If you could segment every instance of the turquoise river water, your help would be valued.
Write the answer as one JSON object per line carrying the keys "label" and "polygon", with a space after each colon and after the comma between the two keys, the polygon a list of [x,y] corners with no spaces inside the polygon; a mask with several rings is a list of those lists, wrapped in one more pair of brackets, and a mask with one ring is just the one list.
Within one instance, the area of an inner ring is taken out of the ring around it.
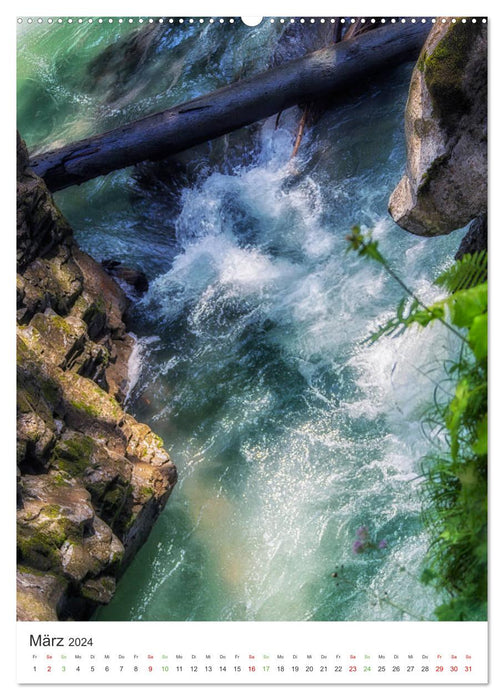
{"label": "turquoise river water", "polygon": [[[419,239],[396,226],[387,213],[387,201],[405,165],[403,116],[412,64],[406,64],[328,110],[305,132],[298,157],[289,160],[301,112],[297,107],[283,113],[276,129],[276,117],[183,155],[173,177],[159,177],[159,168],[125,169],[55,195],[82,248],[98,259],[114,258],[144,270],[150,279],[149,292],[131,306],[130,325],[138,340],[132,359],[128,410],[158,431],[179,470],[179,481],[149,539],[119,583],[113,602],[96,613],[97,620],[365,620],[432,619],[437,593],[418,582],[428,542],[420,517],[418,462],[431,447],[421,419],[446,359],[455,351],[441,326],[366,345],[362,341],[393,313],[403,292],[377,265],[346,253],[346,236],[355,224],[373,230],[381,249],[405,280],[426,301],[442,294],[431,282],[452,259],[463,233],[435,239]],[[18,47],[18,126],[30,148],[47,148],[98,132],[190,98],[267,67],[284,27],[264,23],[258,27],[184,24],[158,32],[137,71],[112,58],[91,71],[90,64],[112,42],[133,32],[129,25],[97,25],[21,26]],[[357,528],[367,526],[374,541],[386,540],[387,547],[356,555],[352,549]],[[330,574],[342,563],[346,572],[339,586]]]}

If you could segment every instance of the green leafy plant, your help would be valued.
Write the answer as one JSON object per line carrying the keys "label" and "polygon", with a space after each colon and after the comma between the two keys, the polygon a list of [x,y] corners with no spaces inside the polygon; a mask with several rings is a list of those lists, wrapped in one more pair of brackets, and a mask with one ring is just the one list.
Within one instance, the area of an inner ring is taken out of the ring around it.
{"label": "green leafy plant", "polygon": [[448,398],[440,401],[436,392],[425,418],[427,425],[438,425],[437,448],[421,461],[423,503],[423,515],[431,540],[422,581],[445,592],[447,600],[434,611],[439,620],[485,620],[487,613],[487,317],[487,255],[485,251],[464,256],[434,281],[446,290],[448,296],[427,306],[407,287],[378,250],[378,242],[355,226],[348,237],[349,249],[381,264],[408,294],[399,304],[395,315],[367,340],[373,343],[383,336],[400,334],[413,325],[425,327],[434,322],[443,323],[460,341],[460,352],[457,360],[446,366],[448,385],[453,388]]}

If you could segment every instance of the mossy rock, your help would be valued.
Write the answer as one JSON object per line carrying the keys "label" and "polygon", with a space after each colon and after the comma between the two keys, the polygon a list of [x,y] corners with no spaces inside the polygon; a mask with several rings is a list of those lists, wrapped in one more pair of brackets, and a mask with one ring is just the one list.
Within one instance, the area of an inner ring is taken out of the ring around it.
{"label": "mossy rock", "polygon": [[18,589],[16,595],[16,616],[18,621],[58,621],[57,612],[42,595],[37,595],[31,590]]}
{"label": "mossy rock", "polygon": [[60,484],[54,478],[54,473],[40,475],[25,475],[20,480],[20,491],[21,505],[17,514],[17,544],[20,562],[45,570],[61,570],[61,547],[66,540],[81,541],[94,519],[94,512],[91,506],[89,493],[76,482]]}
{"label": "mossy rock", "polygon": [[[113,530],[121,539],[128,528],[128,524],[131,517],[132,508],[134,503],[132,487],[130,483],[120,483],[119,481],[111,487],[103,489],[101,495],[96,497],[96,504],[97,510],[100,516]],[[89,486],[90,492],[93,487]]]}
{"label": "mossy rock", "polygon": [[131,484],[117,482],[102,491],[100,503],[102,509],[100,514],[103,519],[108,522],[107,518],[103,516],[104,512],[108,514],[108,518],[112,520],[117,516],[118,512],[132,495],[132,489]]}
{"label": "mossy rock", "polygon": [[62,263],[61,257],[51,259],[47,261],[50,279],[55,282],[58,288],[58,293],[55,306],[53,308],[58,312],[58,306],[63,314],[68,314],[73,305],[83,289],[83,277],[80,269],[73,260],[71,256]]}
{"label": "mossy rock", "polygon": [[109,603],[115,592],[116,586],[116,582],[114,578],[110,576],[103,576],[97,579],[90,579],[81,585],[81,594],[86,598],[96,603],[103,604]]}
{"label": "mossy rock", "polygon": [[135,490],[135,497],[138,503],[144,505],[152,499],[155,495],[154,488],[147,486],[143,486]]}
{"label": "mossy rock", "polygon": [[58,621],[58,609],[63,599],[69,583],[63,576],[50,572],[44,572],[37,569],[25,566],[17,566],[17,590],[16,613],[17,619],[21,621]]}
{"label": "mossy rock", "polygon": [[418,196],[427,194],[430,188],[431,183],[435,181],[438,176],[443,173],[443,170],[446,166],[449,160],[448,154],[444,154],[433,161],[427,171],[423,173],[420,183],[417,189]]}
{"label": "mossy rock", "polygon": [[116,424],[123,418],[124,413],[118,402],[104,390],[91,380],[77,375],[73,373],[70,374],[62,373],[59,376],[63,393],[63,398],[69,408],[75,413],[81,414],[81,418],[98,419],[110,424]]}
{"label": "mossy rock", "polygon": [[48,505],[41,509],[38,523],[18,521],[17,536],[17,546],[21,561],[32,565],[43,570],[56,569],[60,568],[60,549],[67,538],[67,530],[72,529],[67,519],[61,517],[61,509],[53,505]]}
{"label": "mossy rock", "polygon": [[57,313],[63,316],[67,316],[83,289],[83,277],[79,267],[71,257],[68,246],[60,246],[56,251],[52,251],[51,257],[40,257],[32,261],[23,274],[26,283],[33,288],[41,291],[46,299],[46,303]]}
{"label": "mossy rock", "polygon": [[107,320],[106,305],[103,294],[99,294],[97,297],[93,297],[89,294],[85,292],[80,295],[71,311],[72,315],[78,315],[87,325],[89,338],[95,340],[101,336],[106,329]]}
{"label": "mossy rock", "polygon": [[437,44],[431,54],[424,57],[417,66],[424,74],[427,87],[431,96],[435,113],[446,130],[450,133],[455,128],[461,115],[469,110],[471,96],[467,94],[464,83],[467,65],[476,36],[481,32],[481,23],[471,24],[463,24],[459,21],[450,26],[445,35]]}
{"label": "mossy rock", "polygon": [[446,235],[464,226],[487,210],[487,54],[486,25],[481,23],[463,22],[458,19],[454,22],[436,22],[430,32],[412,75],[405,117],[405,126],[408,159],[406,172],[390,196],[389,211],[394,221],[407,231],[424,236]]}
{"label": "mossy rock", "polygon": [[55,469],[49,468],[48,472],[51,476],[54,484],[58,486],[69,486],[72,482],[73,476],[66,472],[57,470]]}
{"label": "mossy rock", "polygon": [[64,318],[55,313],[39,314],[34,315],[30,325],[38,331],[37,343],[39,347],[46,355],[50,353],[50,358],[52,362],[63,369],[67,368],[74,359],[82,353],[87,341],[87,326],[82,320],[74,317]]}
{"label": "mossy rock", "polygon": [[111,452],[100,442],[81,432],[66,430],[54,448],[51,463],[51,472],[64,478],[77,477],[89,493],[94,508],[98,516],[118,534],[122,534],[125,519],[129,517],[130,511],[133,504],[131,478],[133,466],[121,453]]}
{"label": "mossy rock", "polygon": [[17,413],[36,413],[50,429],[54,431],[54,414],[60,401],[61,395],[59,384],[51,375],[46,365],[38,355],[28,345],[25,339],[18,334],[17,341]]}
{"label": "mossy rock", "polygon": [[133,430],[119,402],[125,397],[119,390],[127,380],[127,363],[133,341],[125,332],[123,315],[127,307],[126,297],[115,281],[91,258],[74,245],[71,229],[54,203],[43,181],[27,169],[28,155],[23,143],[18,141],[18,254],[17,303],[18,315],[17,379],[19,456],[20,464],[17,470],[19,575],[18,602],[19,619],[85,618],[97,603],[107,603],[115,591],[115,578],[126,556],[124,542],[133,526],[134,550],[144,541],[157,514],[151,503],[161,504],[165,480],[162,471],[149,465],[140,476],[136,473],[139,457],[163,466],[169,458],[160,440],[145,425]]}
{"label": "mossy rock", "polygon": [[35,313],[44,311],[47,307],[48,303],[48,299],[44,290],[32,284],[24,277],[18,273],[17,276],[17,286],[16,290],[17,294],[16,302],[17,312],[17,321],[21,324],[27,324]]}
{"label": "mossy rock", "polygon": [[[18,160],[19,166],[17,174],[17,264],[21,272],[38,256],[45,254],[60,242],[71,238],[72,230],[56,205],[44,181],[30,170],[27,163],[20,157]],[[23,140],[18,139],[18,155],[25,148]]]}
{"label": "mossy rock", "polygon": [[23,276],[18,273],[16,275],[16,304],[18,308],[23,305],[24,295],[25,297],[25,288],[26,284]]}
{"label": "mossy rock", "polygon": [[137,507],[129,513],[128,517],[124,519],[123,528],[123,532],[129,534],[139,517],[141,513],[141,509]]}
{"label": "mossy rock", "polygon": [[127,454],[132,457],[143,462],[158,466],[162,465],[170,460],[168,453],[164,450],[162,439],[151,430],[149,426],[136,422],[131,416],[126,415],[124,422],[124,430],[128,439]]}
{"label": "mossy rock", "polygon": [[78,541],[66,540],[63,544],[60,550],[61,560],[61,566],[63,571],[66,576],[75,582],[80,582],[89,572],[92,566],[92,562],[84,545],[85,540]]}
{"label": "mossy rock", "polygon": [[56,440],[53,420],[49,426],[40,415],[32,411],[27,412],[18,412],[17,425],[17,462],[19,466],[25,459],[33,460],[42,468],[48,469],[47,458]]}
{"label": "mossy rock", "polygon": [[75,432],[65,438],[58,441],[53,451],[52,466],[60,472],[64,472],[71,476],[82,476],[89,467],[92,461],[94,442],[92,438],[82,433]]}
{"label": "mossy rock", "polygon": [[81,376],[91,379],[93,381],[106,391],[108,390],[106,378],[106,370],[110,361],[110,352],[105,345],[98,344],[91,341],[87,341],[80,356],[69,364],[69,368]]}

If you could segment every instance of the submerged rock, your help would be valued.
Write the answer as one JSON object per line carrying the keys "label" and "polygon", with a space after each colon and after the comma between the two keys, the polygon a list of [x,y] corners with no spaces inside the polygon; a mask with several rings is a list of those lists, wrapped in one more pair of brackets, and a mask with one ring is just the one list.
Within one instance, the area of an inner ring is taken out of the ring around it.
{"label": "submerged rock", "polygon": [[176,469],[160,440],[147,426],[139,424],[122,408],[128,385],[128,360],[134,343],[122,320],[128,303],[123,291],[96,261],[80,251],[44,183],[29,170],[25,145],[18,139],[17,410],[18,509],[17,514],[18,586],[17,613],[20,620],[88,619],[96,605],[110,602],[118,576],[147,538],[177,479]]}
{"label": "submerged rock", "polygon": [[487,48],[486,24],[463,23],[459,20],[455,23],[436,23],[427,39],[412,76],[405,118],[407,149],[407,166],[406,173],[390,197],[389,210],[394,220],[403,228],[417,235],[432,236],[446,234],[464,226],[476,217],[487,212]]}
{"label": "submerged rock", "polygon": [[101,264],[109,274],[133,288],[136,293],[141,294],[147,292],[149,287],[148,280],[144,272],[126,266],[118,261],[108,259],[106,260],[102,260]]}

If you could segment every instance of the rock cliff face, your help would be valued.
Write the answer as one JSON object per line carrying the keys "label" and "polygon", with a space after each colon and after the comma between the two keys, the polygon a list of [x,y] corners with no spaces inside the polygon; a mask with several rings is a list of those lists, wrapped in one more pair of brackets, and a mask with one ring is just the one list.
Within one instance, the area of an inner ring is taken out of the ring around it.
{"label": "rock cliff face", "polygon": [[108,603],[114,593],[117,577],[143,543],[177,480],[176,469],[158,436],[122,409],[128,383],[128,360],[133,344],[122,319],[127,303],[123,292],[99,264],[79,249],[72,236],[72,230],[59,211],[43,181],[28,168],[28,155],[24,144],[18,136],[17,189],[18,194],[17,357],[17,395],[18,529],[17,615],[19,620],[87,619],[98,604]]}
{"label": "rock cliff face", "polygon": [[459,20],[455,23],[437,23],[430,32],[412,76],[405,118],[407,146],[407,171],[392,194],[388,208],[394,220],[402,227],[415,234],[426,236],[446,234],[467,224],[474,218],[485,214],[487,207],[487,51],[486,24],[463,23]]}

